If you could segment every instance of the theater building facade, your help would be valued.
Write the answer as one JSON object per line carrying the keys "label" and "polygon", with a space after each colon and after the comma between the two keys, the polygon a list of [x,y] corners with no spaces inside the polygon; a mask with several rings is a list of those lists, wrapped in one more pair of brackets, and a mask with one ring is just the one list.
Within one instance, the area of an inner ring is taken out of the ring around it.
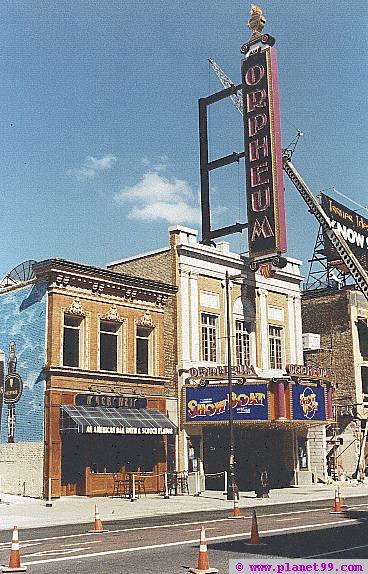
{"label": "theater building facade", "polygon": [[[170,228],[170,245],[166,248],[110,264],[107,267],[117,272],[135,273],[139,268],[141,274],[154,280],[169,280],[179,288],[176,303],[178,350],[177,369],[181,419],[178,441],[178,469],[197,472],[206,477],[206,488],[223,488],[223,476],[217,480],[216,476],[229,468],[229,426],[228,355],[227,342],[230,338],[233,392],[231,401],[234,424],[236,480],[240,490],[254,489],[254,475],[260,467],[268,469],[271,487],[312,482],[313,474],[322,480],[326,479],[325,440],[325,426],[332,417],[333,374],[320,368],[304,368],[303,362],[300,283],[300,261],[288,258],[285,268],[269,268],[266,272],[251,272],[243,257],[230,251],[228,242],[220,242],[215,247],[199,244],[195,230],[179,226]],[[230,337],[227,332],[227,303],[230,310]],[[226,273],[231,278],[226,289]]]}
{"label": "theater building facade", "polygon": [[60,259],[52,259],[33,264],[33,277],[29,280],[0,290],[1,401],[0,470],[3,492],[47,497],[51,488],[51,497],[70,495],[112,495],[115,473],[142,472],[151,473],[145,488],[155,492],[162,486],[164,470],[175,466],[175,444],[178,422],[178,411],[175,382],[175,337],[172,308],[177,289],[168,283],[142,279]]}

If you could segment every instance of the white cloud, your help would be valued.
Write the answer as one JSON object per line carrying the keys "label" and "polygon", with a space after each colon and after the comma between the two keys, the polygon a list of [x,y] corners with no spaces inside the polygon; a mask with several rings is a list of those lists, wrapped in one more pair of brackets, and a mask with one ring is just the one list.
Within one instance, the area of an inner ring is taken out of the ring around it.
{"label": "white cloud", "polygon": [[115,202],[122,204],[135,202],[128,214],[129,219],[150,221],[159,220],[164,220],[170,223],[200,223],[200,209],[194,205],[194,195],[188,183],[183,180],[166,178],[154,171],[147,171],[138,183],[130,187],[126,187],[114,195]]}
{"label": "white cloud", "polygon": [[142,159],[142,164],[152,171],[164,171],[167,169],[168,157],[165,153],[164,155],[159,156],[157,159],[153,160],[146,156],[145,155]]}
{"label": "white cloud", "polygon": [[106,154],[108,155],[98,158],[92,156],[88,156],[84,162],[81,168],[69,170],[69,175],[74,175],[82,179],[87,178],[91,178],[95,177],[97,173],[104,171],[110,170],[117,161],[117,157],[111,154]]}

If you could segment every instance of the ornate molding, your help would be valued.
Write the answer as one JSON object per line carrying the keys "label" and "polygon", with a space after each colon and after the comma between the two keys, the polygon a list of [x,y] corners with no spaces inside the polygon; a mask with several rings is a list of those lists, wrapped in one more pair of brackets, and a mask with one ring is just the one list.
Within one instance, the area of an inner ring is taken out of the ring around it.
{"label": "ornate molding", "polygon": [[113,305],[112,305],[110,309],[105,315],[101,316],[101,319],[122,323],[126,322],[126,319],[120,316],[118,312],[118,310],[115,304]]}
{"label": "ornate molding", "polygon": [[69,275],[63,274],[58,274],[56,277],[55,281],[58,286],[62,286],[66,287],[69,283],[70,282],[70,278]]}
{"label": "ornate molding", "polygon": [[160,307],[164,307],[168,300],[168,295],[159,293],[156,297],[156,305]]}
{"label": "ornate molding", "polygon": [[81,303],[79,298],[77,297],[71,304],[67,309],[67,313],[70,314],[82,317],[86,317],[86,312],[83,307]]}
{"label": "ornate molding", "polygon": [[141,318],[137,321],[137,325],[147,327],[153,328],[155,327],[155,323],[153,321],[151,316],[150,311],[147,310]]}

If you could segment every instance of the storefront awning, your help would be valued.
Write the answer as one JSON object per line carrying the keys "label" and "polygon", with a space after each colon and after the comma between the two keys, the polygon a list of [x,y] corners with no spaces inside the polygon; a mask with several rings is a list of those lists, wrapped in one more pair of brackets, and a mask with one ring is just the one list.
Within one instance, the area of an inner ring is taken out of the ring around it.
{"label": "storefront awning", "polygon": [[61,405],[60,428],[61,432],[68,431],[73,431],[78,433],[93,434],[148,435],[169,435],[176,434],[178,429],[175,424],[171,421],[160,411],[153,409],[114,408],[106,407],[96,407],[73,405]]}

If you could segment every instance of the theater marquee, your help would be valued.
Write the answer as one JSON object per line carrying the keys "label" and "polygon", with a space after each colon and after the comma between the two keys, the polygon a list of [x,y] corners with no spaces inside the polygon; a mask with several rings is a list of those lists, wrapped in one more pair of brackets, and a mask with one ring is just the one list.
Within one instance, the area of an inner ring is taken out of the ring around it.
{"label": "theater marquee", "polygon": [[287,248],[284,203],[284,191],[281,144],[276,53],[274,48],[269,47],[264,50],[250,55],[242,61],[243,107],[246,171],[249,253],[251,257],[257,257],[285,252]]}

